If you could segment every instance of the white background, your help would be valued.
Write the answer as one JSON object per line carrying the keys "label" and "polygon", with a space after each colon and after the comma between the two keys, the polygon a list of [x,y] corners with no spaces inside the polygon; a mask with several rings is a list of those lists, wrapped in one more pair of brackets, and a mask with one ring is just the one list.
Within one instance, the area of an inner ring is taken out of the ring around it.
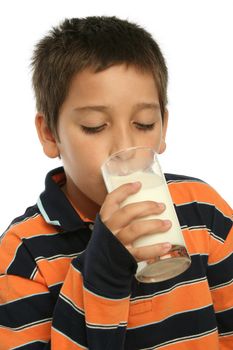
{"label": "white background", "polygon": [[169,102],[170,120],[167,141],[167,150],[161,159],[163,171],[195,176],[201,178],[213,186],[229,203],[233,206],[233,193],[231,177],[232,165],[233,88],[233,2],[225,0],[188,0],[102,1],[71,1],[52,1],[8,0],[0,2],[0,94],[1,98],[0,111],[1,122],[0,135],[0,157],[1,163],[0,180],[1,186],[0,209],[0,233],[4,231],[12,219],[24,213],[26,207],[35,203],[44,186],[44,178],[48,170],[60,165],[60,161],[47,159],[41,149],[34,126],[35,104],[31,87],[30,60],[34,44],[54,26],[67,17],[85,17],[91,15],[115,15],[121,18],[137,22],[151,32],[160,45],[166,59],[170,73],[169,94]]}

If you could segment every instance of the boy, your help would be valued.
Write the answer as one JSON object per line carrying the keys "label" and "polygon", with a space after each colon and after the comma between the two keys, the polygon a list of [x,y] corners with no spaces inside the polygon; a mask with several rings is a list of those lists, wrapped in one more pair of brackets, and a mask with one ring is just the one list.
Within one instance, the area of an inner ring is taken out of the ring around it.
{"label": "boy", "polygon": [[168,116],[167,105],[167,68],[159,47],[147,32],[135,24],[112,17],[89,17],[66,20],[38,43],[33,56],[33,83],[37,104],[36,127],[45,154],[50,158],[61,157],[64,167],[52,171],[46,176],[45,190],[40,196],[36,205],[27,209],[25,214],[12,222],[2,239],[0,251],[0,349],[44,349],[68,350],[77,349],[164,349],[233,349],[233,243],[232,210],[222,198],[209,186],[200,180],[188,177],[168,174],[166,176],[192,262],[188,270],[175,278],[159,283],[139,283],[134,277],[138,261],[152,259],[169,251],[170,242],[133,249],[132,242],[140,236],[155,232],[166,232],[171,226],[169,220],[150,220],[135,224],[135,220],[153,214],[160,214],[164,209],[163,204],[149,201],[133,204],[120,208],[121,201],[140,190],[140,183],[125,184],[107,195],[99,167],[109,155],[123,148],[134,146],[148,146],[160,153],[164,152]]}

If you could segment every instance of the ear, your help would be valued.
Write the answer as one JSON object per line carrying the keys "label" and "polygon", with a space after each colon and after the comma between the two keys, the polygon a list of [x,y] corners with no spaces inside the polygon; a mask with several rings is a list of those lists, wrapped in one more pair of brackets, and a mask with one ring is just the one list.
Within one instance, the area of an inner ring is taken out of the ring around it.
{"label": "ear", "polygon": [[57,145],[57,141],[47,124],[44,115],[38,113],[35,118],[35,123],[38,135],[39,138],[43,148],[44,153],[50,158],[54,158],[59,157],[60,153]]}
{"label": "ear", "polygon": [[167,109],[165,109],[165,112],[163,118],[162,131],[162,135],[159,151],[158,153],[161,154],[166,150],[166,135],[168,123],[168,116],[169,114]]}

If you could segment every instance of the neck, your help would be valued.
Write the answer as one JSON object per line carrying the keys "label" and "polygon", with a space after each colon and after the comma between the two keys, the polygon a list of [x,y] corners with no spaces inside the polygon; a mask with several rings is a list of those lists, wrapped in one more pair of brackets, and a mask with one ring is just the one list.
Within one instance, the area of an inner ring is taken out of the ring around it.
{"label": "neck", "polygon": [[74,185],[74,184],[67,181],[65,185],[61,188],[66,196],[77,213],[84,217],[94,221],[97,213],[99,212],[100,208],[100,206],[89,198]]}

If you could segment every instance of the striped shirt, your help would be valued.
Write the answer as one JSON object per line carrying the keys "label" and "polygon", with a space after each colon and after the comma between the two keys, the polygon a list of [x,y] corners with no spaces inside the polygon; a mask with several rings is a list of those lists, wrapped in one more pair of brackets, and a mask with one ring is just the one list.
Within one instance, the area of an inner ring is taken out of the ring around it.
{"label": "striped shirt", "polygon": [[40,195],[37,204],[27,209],[24,215],[14,220],[1,238],[0,253],[0,350],[16,349],[21,350],[78,350],[84,349],[101,350],[105,349],[114,350],[145,350],[160,349],[164,350],[233,349],[233,212],[226,202],[207,184],[198,179],[177,175],[165,174],[192,263],[188,270],[177,277],[158,283],[139,283],[134,276],[137,264],[128,251],[108,229],[97,215],[94,223],[78,214],[60,188],[66,179],[62,167],[52,171],[47,175],[45,191]]}

